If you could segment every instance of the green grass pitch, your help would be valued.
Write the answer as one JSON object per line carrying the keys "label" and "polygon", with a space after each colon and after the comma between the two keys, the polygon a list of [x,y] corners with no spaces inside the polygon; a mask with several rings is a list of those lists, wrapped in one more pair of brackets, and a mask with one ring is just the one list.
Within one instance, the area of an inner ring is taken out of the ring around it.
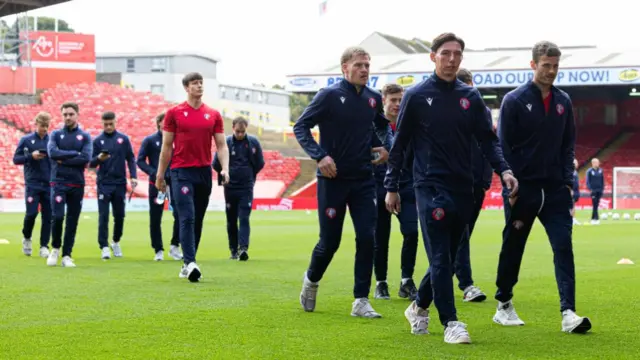
{"label": "green grass pitch", "polygon": [[[461,303],[461,292],[455,289],[459,318],[467,323],[473,342],[470,346],[444,344],[442,329],[432,306],[431,335],[413,336],[403,313],[409,302],[397,298],[401,237],[395,219],[391,243],[389,279],[392,301],[372,300],[373,306],[384,318],[369,320],[350,317],[353,284],[354,232],[348,219],[342,244],[320,286],[316,313],[303,313],[298,302],[302,277],[318,235],[316,212],[253,212],[250,259],[246,264],[228,260],[224,213],[208,213],[198,259],[205,279],[196,285],[178,277],[180,261],[152,262],[147,213],[128,213],[122,244],[125,258],[102,261],[97,244],[97,213],[85,213],[80,225],[74,255],[77,269],[48,268],[35,250],[31,259],[21,254],[21,214],[0,214],[0,238],[11,242],[0,247],[0,359],[406,359],[587,359],[637,359],[640,350],[639,325],[640,272],[637,265],[616,265],[623,256],[640,263],[640,221],[605,221],[599,226],[574,227],[574,249],[576,260],[578,314],[590,317],[595,327],[587,336],[562,334],[557,291],[554,277],[551,250],[541,225],[536,225],[528,243],[514,301],[525,327],[505,328],[492,323],[496,303],[492,300],[503,219],[501,211],[485,211],[481,216],[471,245],[474,280],[490,297],[482,304]],[[419,282],[428,264],[422,245],[419,249],[415,281]],[[164,235],[170,234],[170,216],[165,213]],[[586,220],[586,212],[579,217]]]}

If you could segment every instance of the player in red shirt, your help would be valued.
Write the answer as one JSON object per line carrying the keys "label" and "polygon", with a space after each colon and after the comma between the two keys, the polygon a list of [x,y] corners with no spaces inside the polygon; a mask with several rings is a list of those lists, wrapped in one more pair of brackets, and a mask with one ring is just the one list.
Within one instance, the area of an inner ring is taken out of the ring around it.
{"label": "player in red shirt", "polygon": [[198,73],[190,73],[184,76],[182,82],[188,97],[185,102],[175,106],[166,112],[163,129],[163,140],[156,180],[156,186],[160,192],[166,192],[165,170],[171,160],[172,192],[177,207],[180,226],[179,234],[184,263],[179,276],[193,282],[199,281],[201,272],[195,261],[196,254],[201,236],[204,216],[207,209],[212,188],[212,138],[214,138],[222,168],[222,184],[229,183],[229,155],[223,130],[223,121],[219,112],[202,103],[203,87],[203,77]]}

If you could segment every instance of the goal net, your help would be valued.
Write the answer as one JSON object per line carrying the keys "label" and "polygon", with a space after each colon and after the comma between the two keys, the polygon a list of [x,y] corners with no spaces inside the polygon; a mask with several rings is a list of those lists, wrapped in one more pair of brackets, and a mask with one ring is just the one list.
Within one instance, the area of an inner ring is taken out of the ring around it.
{"label": "goal net", "polygon": [[613,172],[613,209],[640,209],[640,167],[614,167]]}

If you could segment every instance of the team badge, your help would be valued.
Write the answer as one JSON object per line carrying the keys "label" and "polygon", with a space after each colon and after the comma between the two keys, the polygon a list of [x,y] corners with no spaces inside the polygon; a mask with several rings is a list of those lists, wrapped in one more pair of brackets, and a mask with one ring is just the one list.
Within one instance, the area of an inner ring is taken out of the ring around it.
{"label": "team badge", "polygon": [[31,140],[31,144],[34,144],[35,142],[35,140]]}
{"label": "team badge", "polygon": [[327,208],[325,211],[326,216],[331,219],[335,218],[336,214],[336,212],[335,208]]}
{"label": "team badge", "polygon": [[375,108],[377,104],[376,100],[373,98],[369,98],[369,105],[373,108]]}
{"label": "team badge", "polygon": [[204,115],[204,118],[207,120],[209,120],[210,116],[211,115],[207,113],[207,114]]}
{"label": "team badge", "polygon": [[188,112],[186,111],[184,111],[184,116],[187,117],[188,116]]}
{"label": "team badge", "polygon": [[34,199],[32,199],[34,198],[30,196],[27,198],[27,202],[30,203],[32,203]]}
{"label": "team badge", "polygon": [[465,110],[469,109],[470,105],[470,101],[466,98],[461,98],[460,101],[460,106]]}
{"label": "team badge", "polygon": [[160,146],[160,142],[158,141],[156,141],[156,146]]}
{"label": "team badge", "polygon": [[55,201],[58,203],[61,203],[62,201],[62,197],[59,195],[55,197]]}
{"label": "team badge", "polygon": [[118,138],[117,141],[118,144],[122,144],[123,143],[123,139],[122,138]]}
{"label": "team badge", "polygon": [[102,140],[100,141],[101,145],[104,145],[104,140]]}
{"label": "team badge", "polygon": [[78,135],[76,136],[77,140],[81,141],[82,139],[83,141],[83,136],[82,135]]}
{"label": "team badge", "polygon": [[433,219],[438,221],[442,220],[445,216],[445,213],[444,209],[440,208],[437,208],[433,210],[432,215]]}
{"label": "team badge", "polygon": [[256,154],[256,150],[257,151],[255,147],[252,148],[252,153],[255,154]]}
{"label": "team badge", "polygon": [[558,115],[562,115],[563,114],[565,110],[563,105],[559,104],[558,105],[557,103],[556,108]]}
{"label": "team badge", "polygon": [[181,189],[181,192],[185,195],[189,193],[189,188],[187,186],[183,186]]}

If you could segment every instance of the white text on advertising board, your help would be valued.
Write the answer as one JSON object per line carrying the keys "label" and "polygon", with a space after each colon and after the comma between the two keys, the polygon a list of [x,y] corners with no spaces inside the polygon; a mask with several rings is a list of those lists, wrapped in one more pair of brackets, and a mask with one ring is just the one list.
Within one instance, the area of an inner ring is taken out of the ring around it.
{"label": "white text on advertising board", "polygon": [[[379,76],[375,75],[374,76],[370,76],[368,81],[367,86],[371,88],[377,88],[378,84]],[[343,77],[328,77],[326,86],[330,86],[343,80]]]}

